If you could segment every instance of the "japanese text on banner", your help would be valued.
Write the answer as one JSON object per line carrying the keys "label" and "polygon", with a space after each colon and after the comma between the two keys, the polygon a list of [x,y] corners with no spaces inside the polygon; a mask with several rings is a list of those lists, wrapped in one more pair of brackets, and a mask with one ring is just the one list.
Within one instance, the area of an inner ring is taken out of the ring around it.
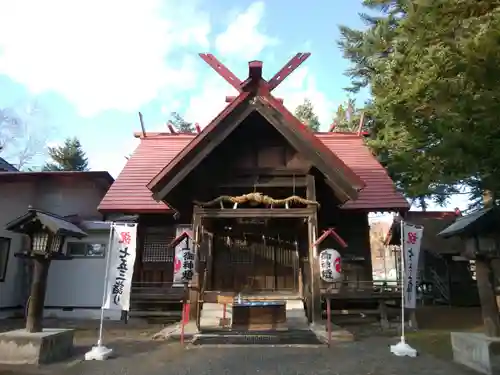
{"label": "japanese text on banner", "polygon": [[190,226],[178,226],[176,229],[176,234],[177,238],[182,236],[182,240],[175,246],[174,267],[174,273],[173,278],[174,286],[182,286],[193,278],[195,270],[195,254],[192,236],[192,230]]}
{"label": "japanese text on banner", "polygon": [[108,261],[108,275],[105,302],[103,308],[113,310],[121,310],[128,311],[130,306],[130,293],[136,255],[136,240],[137,224],[115,224],[113,227],[113,234],[110,248],[107,255],[110,257]]}
{"label": "japanese text on banner", "polygon": [[423,233],[423,227],[414,225],[407,223],[403,223],[403,242],[402,246],[403,250],[405,267],[404,282],[404,297],[405,307],[410,308],[416,308],[417,292],[417,282],[419,258],[420,253],[421,241]]}

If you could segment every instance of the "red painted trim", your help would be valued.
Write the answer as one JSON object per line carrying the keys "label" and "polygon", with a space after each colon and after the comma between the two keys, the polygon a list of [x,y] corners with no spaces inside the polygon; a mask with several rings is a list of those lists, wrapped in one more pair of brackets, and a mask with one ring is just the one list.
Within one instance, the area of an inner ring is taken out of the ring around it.
{"label": "red painted trim", "polygon": [[351,185],[356,187],[360,190],[366,186],[366,183],[331,150],[318,138],[314,134],[309,127],[305,125],[292,114],[283,104],[278,102],[272,95],[265,97],[267,103],[283,115],[286,121],[295,129],[299,132],[301,137],[318,151],[320,156],[327,162],[333,163],[337,170],[341,170],[346,176]]}
{"label": "red painted trim", "polygon": [[347,248],[349,246],[335,230],[334,228],[330,228],[328,229],[323,231],[323,233],[312,246],[314,247],[319,245],[322,242],[329,236],[332,236],[343,248]]}
{"label": "red painted trim", "polygon": [[241,93],[242,91],[241,87],[242,83],[240,79],[234,74],[212,54],[204,53],[200,53],[199,56],[211,67],[223,78],[232,86]]}
{"label": "red painted trim", "polygon": [[183,233],[178,236],[173,240],[169,243],[168,247],[175,247],[185,239],[186,237],[192,240],[193,239],[191,235],[188,232],[184,231]]}
{"label": "red painted trim", "polygon": [[262,78],[262,71],[263,65],[262,61],[251,61],[248,63],[249,67],[249,77],[252,81],[256,82],[261,80]]}
{"label": "red painted trim", "polygon": [[203,139],[221,122],[232,112],[249,97],[249,92],[243,92],[232,102],[216,117],[205,127],[199,135],[195,138],[179,153],[145,186],[152,191],[156,190],[157,185],[171,172],[176,165],[194,149],[198,146]]}
{"label": "red painted trim", "polygon": [[286,65],[271,78],[268,82],[269,87],[269,91],[273,90],[282,82],[294,71],[306,60],[310,57],[311,53],[298,53],[290,59]]}
{"label": "red painted trim", "polygon": [[[236,99],[236,96],[226,96],[225,101],[227,103],[229,103]],[[274,98],[281,103],[285,102],[284,101],[284,99],[282,98]]]}

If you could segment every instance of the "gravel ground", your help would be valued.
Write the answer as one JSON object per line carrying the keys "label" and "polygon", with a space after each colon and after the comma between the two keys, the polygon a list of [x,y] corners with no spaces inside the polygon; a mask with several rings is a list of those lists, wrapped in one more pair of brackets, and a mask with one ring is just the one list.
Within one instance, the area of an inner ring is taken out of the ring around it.
{"label": "gravel ground", "polygon": [[75,375],[213,375],[236,374],[240,375],[253,374],[271,375],[278,374],[289,375],[293,374],[330,375],[398,375],[407,373],[410,368],[412,375],[469,375],[473,373],[457,365],[436,359],[425,354],[415,358],[399,358],[392,355],[388,346],[396,340],[381,337],[365,339],[356,342],[339,344],[331,348],[293,348],[247,347],[201,348],[184,349],[177,343],[162,343],[146,342],[139,344],[115,343],[112,347],[117,351],[117,358],[102,362],[89,362],[75,361],[68,364],[46,367],[42,370],[4,372],[0,371],[0,375],[26,375],[30,374]]}

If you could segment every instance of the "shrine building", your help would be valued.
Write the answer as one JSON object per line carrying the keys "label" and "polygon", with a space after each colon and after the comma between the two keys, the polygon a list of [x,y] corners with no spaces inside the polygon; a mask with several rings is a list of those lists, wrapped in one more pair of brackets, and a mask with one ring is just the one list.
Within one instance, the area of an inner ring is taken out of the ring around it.
{"label": "shrine building", "polygon": [[[132,287],[132,314],[168,314],[171,309],[168,301],[174,293],[174,251],[179,234],[190,233],[195,258],[193,272],[188,277],[190,316],[200,327],[204,310],[222,300],[281,301],[298,304],[310,323],[322,318],[322,295],[336,293],[339,299],[372,294],[375,287],[372,276],[368,213],[373,212],[406,212],[409,208],[408,202],[396,189],[389,175],[366,145],[362,133],[324,132],[314,133],[291,113],[272,93],[288,75],[307,59],[308,53],[299,53],[270,79],[263,79],[263,62],[250,61],[248,77],[241,81],[211,54],[200,55],[219,75],[238,91],[237,97],[219,98],[229,102],[223,111],[201,130],[191,134],[181,134],[174,131],[151,133],[144,130],[135,134],[141,142],[99,205],[99,209],[109,221],[118,216],[134,215],[138,223],[137,257]],[[323,249],[335,249],[341,256],[341,278],[333,283],[325,282],[320,273],[319,254]],[[156,297],[147,300],[145,292]]]}

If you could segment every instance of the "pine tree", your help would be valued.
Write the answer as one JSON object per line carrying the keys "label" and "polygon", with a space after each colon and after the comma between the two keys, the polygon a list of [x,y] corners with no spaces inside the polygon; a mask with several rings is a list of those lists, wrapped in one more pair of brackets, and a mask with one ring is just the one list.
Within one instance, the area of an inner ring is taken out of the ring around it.
{"label": "pine tree", "polygon": [[185,120],[180,114],[176,112],[172,112],[170,122],[178,133],[193,133],[194,131],[194,127],[192,123]]}
{"label": "pine tree", "polygon": [[306,125],[315,132],[318,132],[320,127],[320,123],[318,118],[316,114],[314,113],[314,109],[313,105],[310,100],[306,98],[302,104],[298,105],[295,111],[295,115],[300,121]]}
{"label": "pine tree", "polygon": [[42,171],[85,171],[89,170],[88,165],[88,160],[84,151],[83,150],[79,140],[75,137],[73,138],[67,138],[62,146],[49,147],[48,153],[52,161],[45,164]]}

